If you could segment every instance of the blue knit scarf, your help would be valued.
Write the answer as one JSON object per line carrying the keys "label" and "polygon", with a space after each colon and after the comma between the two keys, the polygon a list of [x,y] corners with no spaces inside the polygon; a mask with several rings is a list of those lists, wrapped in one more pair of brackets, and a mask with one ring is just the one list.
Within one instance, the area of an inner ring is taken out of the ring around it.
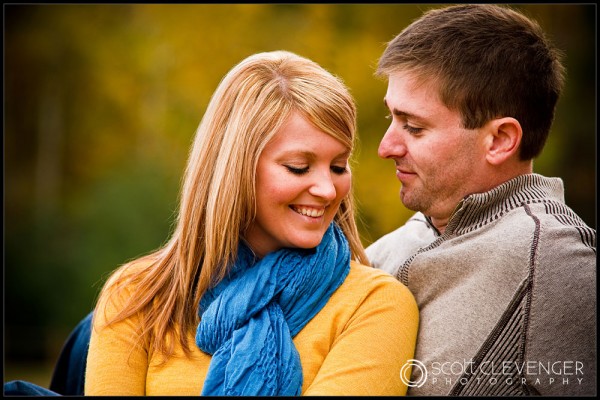
{"label": "blue knit scarf", "polygon": [[201,320],[196,331],[196,344],[205,352],[213,355],[201,395],[236,396],[295,396],[301,393],[303,378],[299,355],[292,339],[325,305],[334,291],[341,285],[349,272],[350,251],[348,243],[341,230],[336,224],[331,223],[320,244],[315,249],[283,249],[270,253],[261,260],[257,262],[251,250],[245,244],[240,244],[237,259],[229,275],[214,288],[206,293],[200,301],[199,310]]}

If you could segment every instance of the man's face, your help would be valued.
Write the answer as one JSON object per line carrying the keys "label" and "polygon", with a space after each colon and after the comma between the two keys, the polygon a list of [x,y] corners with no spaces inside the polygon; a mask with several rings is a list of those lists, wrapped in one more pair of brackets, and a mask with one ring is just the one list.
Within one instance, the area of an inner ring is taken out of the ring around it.
{"label": "man's face", "polygon": [[450,110],[440,101],[437,84],[419,79],[412,73],[403,71],[390,74],[387,92],[384,101],[390,112],[391,123],[380,144],[378,152],[380,157],[394,160],[396,167],[396,175],[402,184],[400,195],[403,204],[411,210],[418,211],[437,219],[448,219],[459,201],[466,195],[474,192],[481,185],[484,157],[483,135],[477,130],[463,129],[461,122],[461,117],[458,111]]}

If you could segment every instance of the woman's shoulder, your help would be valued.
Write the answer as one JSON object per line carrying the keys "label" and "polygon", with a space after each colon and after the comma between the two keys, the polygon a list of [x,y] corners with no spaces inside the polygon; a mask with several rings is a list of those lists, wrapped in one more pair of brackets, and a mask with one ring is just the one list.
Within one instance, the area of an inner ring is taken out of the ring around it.
{"label": "woman's shoulder", "polygon": [[106,313],[111,314],[118,312],[131,298],[135,297],[135,292],[137,287],[136,283],[140,281],[145,273],[154,262],[146,257],[140,259],[134,260],[120,266],[110,273],[101,291],[96,307],[97,311],[102,310]]}
{"label": "woman's shoulder", "polygon": [[355,261],[351,261],[350,266],[350,272],[347,278],[348,283],[354,284],[365,285],[385,286],[386,287],[395,288],[402,291],[409,289],[397,279],[389,273],[381,269],[365,265]]}
{"label": "woman's shoulder", "polygon": [[397,330],[410,329],[417,329],[419,318],[419,312],[415,299],[407,287],[386,272],[372,267],[351,262],[350,272],[342,284],[333,294],[324,308],[316,317],[314,323],[324,326],[331,325],[335,326],[339,333],[351,326],[369,326],[368,331],[382,329],[393,329]]}
{"label": "woman's shoulder", "polygon": [[125,281],[130,281],[135,280],[131,278],[138,278],[142,276],[154,262],[148,257],[144,257],[139,259],[133,260],[121,265],[110,273],[106,282],[105,287],[109,287],[117,284],[121,284]]}
{"label": "woman's shoulder", "polygon": [[387,272],[373,267],[364,265],[351,260],[350,271],[345,281],[341,287],[341,294],[354,297],[361,297],[366,300],[368,297],[372,301],[384,301],[387,303],[396,303],[410,306],[416,308],[416,302],[413,295],[407,287]]}

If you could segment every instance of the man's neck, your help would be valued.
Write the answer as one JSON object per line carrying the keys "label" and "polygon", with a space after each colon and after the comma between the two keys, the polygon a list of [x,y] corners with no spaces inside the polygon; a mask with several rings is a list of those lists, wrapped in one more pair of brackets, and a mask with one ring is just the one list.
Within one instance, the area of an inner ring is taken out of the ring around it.
{"label": "man's neck", "polygon": [[443,234],[445,230],[449,220],[449,216],[448,218],[440,219],[432,217],[430,217],[430,220],[433,226],[439,233],[441,235]]}
{"label": "man's neck", "polygon": [[[516,169],[513,173],[509,174],[488,187],[483,188],[479,191],[475,191],[472,193],[484,193],[520,175],[530,174],[533,172],[532,163],[530,162],[523,162],[519,164],[520,168]],[[448,216],[439,217],[429,216],[431,222],[435,229],[437,229],[441,236],[444,232],[450,219],[456,210],[456,208],[460,202],[456,206],[452,213]]]}

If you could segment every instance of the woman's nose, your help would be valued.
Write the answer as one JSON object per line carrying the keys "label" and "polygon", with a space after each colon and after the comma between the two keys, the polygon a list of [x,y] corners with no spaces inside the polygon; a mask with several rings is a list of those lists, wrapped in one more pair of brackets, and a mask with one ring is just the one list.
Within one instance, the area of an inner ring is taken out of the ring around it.
{"label": "woman's nose", "polygon": [[315,179],[310,188],[309,191],[312,195],[318,197],[331,201],[336,198],[336,189],[334,183],[332,179],[331,172],[327,171],[327,172],[320,173],[315,175]]}

